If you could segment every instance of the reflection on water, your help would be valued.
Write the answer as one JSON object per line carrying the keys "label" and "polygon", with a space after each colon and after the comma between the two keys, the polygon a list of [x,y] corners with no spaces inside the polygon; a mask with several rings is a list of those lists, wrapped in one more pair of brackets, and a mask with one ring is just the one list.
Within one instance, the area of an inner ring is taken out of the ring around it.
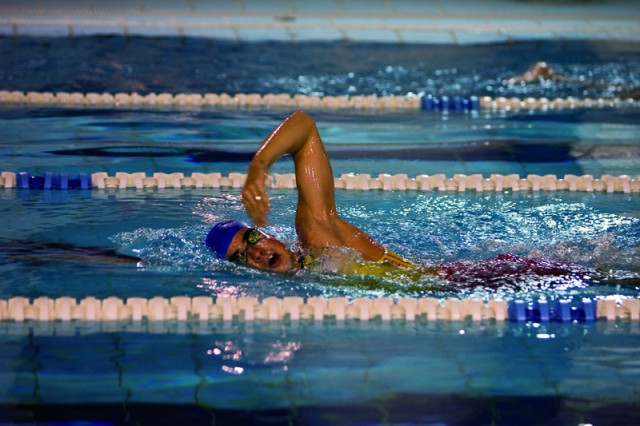
{"label": "reflection on water", "polygon": [[294,341],[279,339],[265,341],[264,336],[258,337],[259,342],[255,342],[252,336],[239,336],[234,340],[215,341],[212,347],[206,350],[206,355],[210,357],[213,364],[219,366],[220,370],[226,373],[234,375],[242,375],[246,370],[251,372],[259,368],[268,368],[274,373],[288,370],[288,366],[293,360],[297,352],[301,349],[302,345],[301,341]]}
{"label": "reflection on water", "polygon": [[[636,369],[638,326],[633,322],[562,323],[444,322],[330,322],[260,323],[203,322],[191,324],[189,331],[176,330],[176,324],[164,321],[146,333],[144,324],[123,324],[104,331],[105,325],[50,323],[48,332],[23,323],[7,324],[6,347],[12,353],[0,353],[6,362],[1,363],[16,381],[4,390],[11,403],[44,416],[53,414],[36,408],[50,407],[57,416],[88,419],[114,419],[113,424],[127,423],[141,415],[136,403],[154,404],[143,414],[162,417],[164,405],[176,407],[174,414],[195,409],[195,405],[210,409],[208,424],[214,414],[216,421],[229,410],[255,414],[246,420],[254,424],[264,413],[324,424],[325,413],[331,413],[332,423],[353,424],[354,413],[365,423],[414,423],[417,413],[445,424],[476,424],[477,418],[513,419],[508,424],[521,424],[522,406],[532,408],[529,419],[541,424],[555,423],[559,416],[576,425],[586,418],[602,420],[625,418],[620,424],[637,424],[637,410],[623,409],[629,416],[616,415],[622,406],[634,407],[637,402]],[[87,405],[93,409],[80,413],[68,409],[69,404]]]}

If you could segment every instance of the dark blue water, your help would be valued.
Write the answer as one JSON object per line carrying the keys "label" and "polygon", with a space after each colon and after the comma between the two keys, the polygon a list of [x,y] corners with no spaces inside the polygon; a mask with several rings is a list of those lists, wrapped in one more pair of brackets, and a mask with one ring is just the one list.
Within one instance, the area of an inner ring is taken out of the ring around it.
{"label": "dark blue water", "polygon": [[155,323],[69,324],[4,325],[2,365],[11,369],[10,381],[3,388],[0,421],[11,424],[100,424],[121,425],[226,424],[326,425],[399,424],[498,425],[529,424],[636,424],[639,419],[637,408],[637,324],[515,324],[456,322],[397,323],[326,322],[233,324],[220,322],[205,324]]}
{"label": "dark blue water", "polygon": [[[0,37],[0,89],[13,90],[102,92],[239,93],[280,93],[318,95],[392,95],[421,94],[559,97],[607,97],[625,95],[640,86],[640,49],[637,43],[594,41],[544,41],[460,46],[341,42],[274,42],[240,43],[220,40],[168,37],[164,38],[111,36],[55,38],[37,37]],[[506,80],[525,71],[538,61],[546,61],[559,72],[574,80],[525,85],[509,85]]]}

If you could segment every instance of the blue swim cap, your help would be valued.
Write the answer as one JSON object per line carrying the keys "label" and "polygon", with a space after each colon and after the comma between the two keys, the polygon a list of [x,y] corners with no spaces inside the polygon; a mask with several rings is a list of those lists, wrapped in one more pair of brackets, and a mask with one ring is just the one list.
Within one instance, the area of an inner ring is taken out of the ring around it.
{"label": "blue swim cap", "polygon": [[218,258],[225,258],[227,253],[228,248],[232,240],[238,231],[250,226],[243,222],[236,220],[228,220],[230,221],[221,222],[214,225],[207,235],[205,242],[208,248],[215,252]]}

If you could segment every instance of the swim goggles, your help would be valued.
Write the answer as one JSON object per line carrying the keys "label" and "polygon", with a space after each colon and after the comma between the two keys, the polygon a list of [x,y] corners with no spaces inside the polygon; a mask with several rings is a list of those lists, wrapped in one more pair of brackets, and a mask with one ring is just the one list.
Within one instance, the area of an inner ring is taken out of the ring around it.
{"label": "swim goggles", "polygon": [[236,253],[229,258],[230,261],[241,264],[242,265],[246,265],[247,261],[247,253],[250,247],[255,245],[262,239],[262,235],[258,229],[254,228],[250,228],[245,231],[243,236],[242,241],[246,243],[245,249],[241,252]]}

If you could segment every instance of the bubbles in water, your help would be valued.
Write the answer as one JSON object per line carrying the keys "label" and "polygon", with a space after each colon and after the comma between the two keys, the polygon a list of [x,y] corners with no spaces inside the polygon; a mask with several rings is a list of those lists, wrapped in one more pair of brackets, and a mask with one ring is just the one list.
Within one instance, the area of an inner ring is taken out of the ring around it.
{"label": "bubbles in water", "polygon": [[113,242],[121,246],[120,252],[142,258],[144,262],[153,265],[163,265],[183,269],[197,268],[202,269],[207,267],[214,258],[203,245],[204,236],[209,229],[206,227],[199,226],[173,229],[160,229],[142,228],[134,231],[118,234],[111,238]]}

